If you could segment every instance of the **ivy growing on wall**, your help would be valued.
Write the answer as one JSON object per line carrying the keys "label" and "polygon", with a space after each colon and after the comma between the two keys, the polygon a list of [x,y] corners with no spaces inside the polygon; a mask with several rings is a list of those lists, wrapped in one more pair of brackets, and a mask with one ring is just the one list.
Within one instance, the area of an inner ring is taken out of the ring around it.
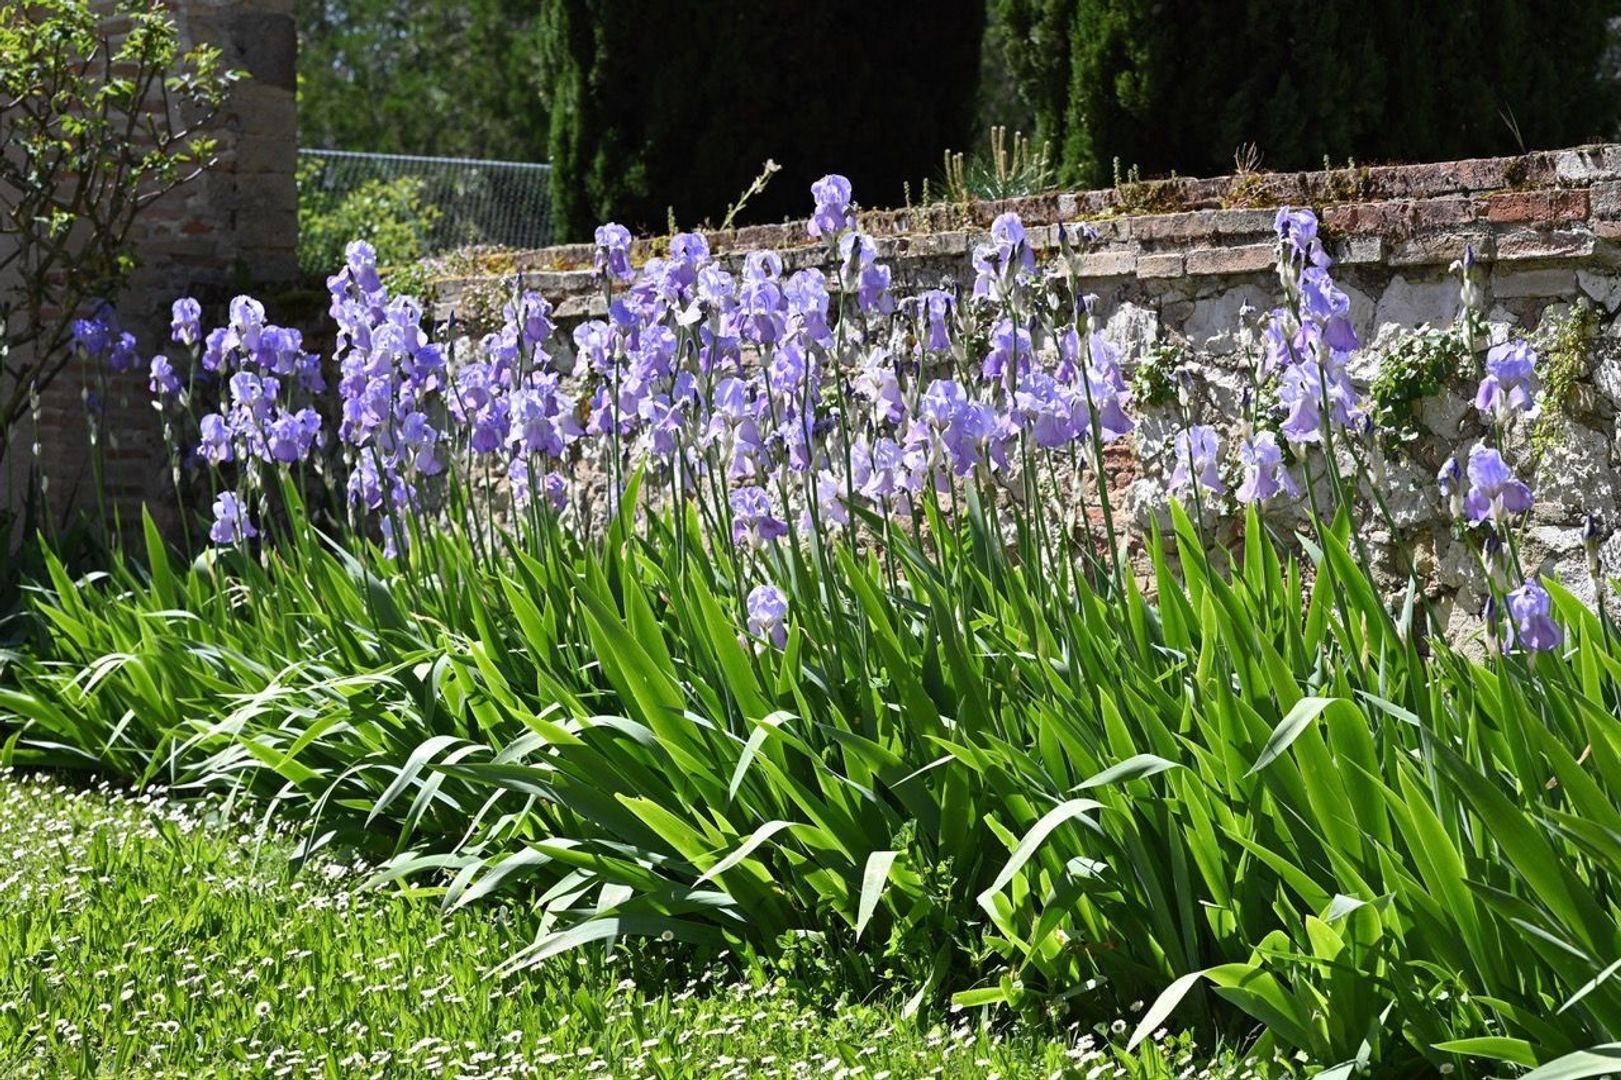
{"label": "ivy growing on wall", "polygon": [[1406,334],[1386,354],[1369,390],[1374,422],[1390,443],[1402,442],[1418,437],[1418,403],[1439,392],[1449,378],[1461,372],[1471,359],[1467,342],[1457,327],[1426,327]]}

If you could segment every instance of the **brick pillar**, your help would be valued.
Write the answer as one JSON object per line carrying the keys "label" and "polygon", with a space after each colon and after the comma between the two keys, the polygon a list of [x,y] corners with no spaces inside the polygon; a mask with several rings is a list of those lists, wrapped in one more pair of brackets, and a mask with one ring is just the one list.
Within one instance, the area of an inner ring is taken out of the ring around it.
{"label": "brick pillar", "polygon": [[[225,67],[247,71],[215,124],[219,162],[214,168],[147,209],[135,224],[131,237],[139,265],[115,302],[124,324],[138,336],[144,358],[168,344],[169,305],[177,296],[192,295],[204,302],[205,312],[221,309],[231,296],[244,291],[275,292],[296,281],[297,206],[295,180],[297,140],[295,0],[171,0],[183,47],[206,42],[221,48]],[[136,519],[143,499],[164,510],[172,504],[164,447],[143,372],[108,376],[104,389],[90,379],[91,391],[104,390],[106,447],[104,490],[109,506],[118,506],[126,525]],[[75,364],[57,378],[44,395],[39,431],[13,441],[12,461],[0,467],[0,505],[18,506],[22,497],[31,441],[37,434],[55,517],[70,505],[97,512],[88,430],[82,401],[87,382]]]}

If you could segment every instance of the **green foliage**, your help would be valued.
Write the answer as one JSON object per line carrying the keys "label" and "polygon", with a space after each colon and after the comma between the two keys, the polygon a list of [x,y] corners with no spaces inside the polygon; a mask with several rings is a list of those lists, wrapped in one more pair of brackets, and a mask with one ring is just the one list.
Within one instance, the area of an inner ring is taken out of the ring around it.
{"label": "green foliage", "polygon": [[182,54],[173,16],[160,0],[122,0],[108,5],[82,0],[3,0],[0,4],[0,220],[0,334],[9,350],[5,370],[0,372],[0,468],[4,467],[11,431],[30,407],[30,392],[43,392],[68,362],[70,326],[89,301],[111,297],[135,265],[129,234],[139,210],[193,179],[214,162],[215,141],[207,132],[239,72],[224,69],[219,49],[202,45]]}
{"label": "green foliage", "polygon": [[548,119],[540,97],[537,62],[541,47],[535,5],[525,0],[476,0],[453,4],[407,2],[403,0],[297,0],[299,129],[304,145],[341,150],[531,161],[545,161]]}
{"label": "green foliage", "polygon": [[970,0],[934,4],[925,17],[903,6],[841,0],[811,5],[734,5],[720,10],[709,4],[630,5],[603,0],[546,0],[541,16],[555,223],[565,239],[587,238],[595,225],[612,218],[644,232],[661,230],[671,207],[680,222],[719,221],[760,161],[781,162],[782,174],[749,207],[749,220],[775,220],[800,211],[810,182],[847,162],[858,198],[873,204],[899,204],[905,184],[932,169],[944,148],[969,141],[984,5]]}
{"label": "green foliage", "polygon": [[1614,116],[1614,88],[1600,77],[1611,0],[1576,0],[1548,13],[1541,4],[1472,1],[1418,10],[1407,4],[1223,2],[1183,6],[1172,12],[1149,0],[991,0],[990,13],[1005,44],[1006,61],[1036,117],[1036,138],[1053,142],[1067,182],[1102,186],[1116,156],[1149,173],[1211,174],[1231,168],[1235,147],[1253,143],[1271,168],[1315,168],[1323,159],[1438,160],[1568,145],[1605,132]]}
{"label": "green foliage", "polygon": [[1533,454],[1539,457],[1557,443],[1574,401],[1577,384],[1588,372],[1599,325],[1597,309],[1584,297],[1580,297],[1564,313],[1547,318],[1538,328],[1534,342],[1539,354],[1538,373],[1542,385],[1541,410],[1530,431],[1530,442]]}
{"label": "green foliage", "polygon": [[1467,341],[1457,327],[1427,327],[1405,334],[1381,360],[1378,373],[1368,391],[1375,426],[1389,441],[1404,442],[1418,436],[1416,408],[1423,400],[1436,394],[1449,379],[1462,374],[1471,357]]}
{"label": "green foliage", "polygon": [[[419,879],[452,911],[487,895],[524,896],[537,936],[502,965],[517,971],[605,938],[673,938],[771,963],[786,941],[812,941],[837,985],[915,987],[920,999],[1104,1024],[1151,1000],[1138,1034],[1166,1025],[1238,1036],[1264,1026],[1255,1055],[1298,1054],[1321,1066],[1365,1058],[1390,1071],[1550,1059],[1603,1041],[1621,1022],[1621,986],[1604,975],[1621,948],[1621,856],[1605,836],[1621,827],[1621,645],[1579,601],[1553,586],[1564,651],[1475,661],[1432,638],[1420,652],[1410,611],[1393,617],[1352,553],[1348,521],[1321,529],[1304,565],[1273,546],[1254,514],[1230,574],[1184,558],[1178,580],[1166,538],[1147,543],[1156,602],[1130,586],[1112,597],[1079,580],[1057,601],[1038,563],[1015,560],[974,504],[957,524],[933,513],[925,548],[896,537],[892,561],[788,548],[764,571],[788,591],[791,628],[781,651],[740,638],[735,613],[753,577],[730,559],[682,544],[670,515],[617,523],[601,546],[556,534],[479,538],[454,527],[421,533],[406,563],[325,547],[304,531],[252,559],[237,551],[177,568],[154,540],[147,570],[115,558],[107,575],[75,581],[54,562],[36,599],[37,633],[0,674],[0,745],[15,764],[85,768],[261,797],[310,822],[303,848],[350,843],[383,861],[375,880]],[[1199,544],[1192,522],[1172,506],[1176,548]],[[683,503],[686,535],[699,532],[698,507]]]}
{"label": "green foliage", "polygon": [[1156,342],[1146,350],[1133,371],[1131,380],[1132,400],[1140,408],[1152,409],[1169,405],[1177,399],[1176,374],[1186,358],[1184,349],[1172,342]]}
{"label": "green foliage", "polygon": [[[813,1073],[829,1058],[903,1076],[981,1077],[987,1067],[1007,1077],[1046,1078],[1065,1065],[1074,1035],[1029,1031],[1010,1037],[963,1016],[950,1027],[904,1015],[901,1001],[809,1003],[815,982],[755,972],[655,943],[603,957],[580,952],[500,983],[489,970],[530,936],[520,910],[508,903],[445,914],[429,898],[361,887],[363,870],[349,860],[321,857],[294,872],[285,835],[256,827],[219,806],[80,789],[0,772],[0,842],[8,856],[0,919],[0,1066],[8,1077],[261,1074],[280,1068],[297,1075],[415,1075],[688,1077],[710,1076],[722,1056],[760,1075],[801,1062]],[[1119,1063],[1133,1075],[1158,1075],[1193,1061],[1192,1046],[1178,1039],[1127,1055],[1118,1045],[1077,1057]],[[1230,1063],[1210,1075],[1236,1074]]]}
{"label": "green foliage", "polygon": [[370,179],[342,195],[328,191],[322,184],[322,165],[315,160],[301,161],[297,176],[299,192],[299,268],[304,275],[321,280],[343,265],[345,246],[354,239],[364,240],[374,245],[379,266],[400,266],[420,260],[428,253],[428,238],[442,211],[423,200],[424,183],[416,177],[404,176],[388,181]]}

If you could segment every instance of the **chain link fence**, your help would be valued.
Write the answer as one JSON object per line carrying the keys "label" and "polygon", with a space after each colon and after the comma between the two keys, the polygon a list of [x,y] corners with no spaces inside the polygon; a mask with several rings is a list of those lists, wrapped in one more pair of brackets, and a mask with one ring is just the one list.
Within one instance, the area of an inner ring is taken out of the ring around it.
{"label": "chain link fence", "polygon": [[552,236],[549,186],[550,164],[384,154],[314,149],[299,150],[301,166],[313,173],[313,182],[336,202],[370,182],[388,183],[409,177],[419,182],[421,203],[440,211],[427,231],[425,254],[437,254],[470,245],[496,245],[524,249],[546,246]]}

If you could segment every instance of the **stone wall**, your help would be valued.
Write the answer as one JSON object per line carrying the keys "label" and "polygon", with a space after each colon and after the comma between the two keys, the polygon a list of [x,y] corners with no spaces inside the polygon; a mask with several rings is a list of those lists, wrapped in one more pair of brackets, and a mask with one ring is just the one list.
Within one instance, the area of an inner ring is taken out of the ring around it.
{"label": "stone wall", "polygon": [[[1194,372],[1193,419],[1231,426],[1252,364],[1237,333],[1244,304],[1264,311],[1278,303],[1273,232],[1274,208],[1285,204],[1317,207],[1365,350],[1354,371],[1370,381],[1393,346],[1416,326],[1450,324],[1458,312],[1458,282],[1447,266],[1472,244],[1494,339],[1548,332],[1579,301],[1592,307],[1592,334],[1568,360],[1575,380],[1538,435],[1539,453],[1520,445],[1519,459],[1537,458],[1532,484],[1539,496],[1523,558],[1591,597],[1580,533],[1582,514],[1597,511],[1611,530],[1621,523],[1621,443],[1617,430],[1621,392],[1621,146],[1607,145],[1509,158],[1321,172],[1150,182],[1108,191],[1052,194],[1003,202],[863,214],[861,228],[875,236],[901,290],[972,281],[968,254],[998,212],[1019,211],[1038,250],[1056,246],[1055,223],[1092,222],[1100,239],[1080,260],[1088,291],[1098,294],[1108,334],[1136,364],[1159,342],[1173,345]],[[1388,460],[1385,495],[1421,574],[1455,633],[1466,632],[1481,599],[1467,548],[1455,539],[1433,477],[1447,455],[1471,445],[1482,433],[1470,402],[1476,372],[1465,369],[1417,409],[1419,435]],[[1173,408],[1147,409],[1132,456],[1119,461],[1113,481],[1140,523],[1163,502],[1172,439],[1183,422]],[[591,247],[572,245],[518,255],[526,284],[551,298],[565,322],[602,310],[590,273]],[[821,262],[823,255],[796,222],[711,235],[713,249],[735,255],[765,246],[782,251],[788,269]],[[476,278],[442,281],[435,296],[439,315],[490,306],[484,293],[511,285]],[[1361,530],[1379,570],[1390,574],[1398,563],[1389,530],[1364,498]],[[1606,571],[1621,576],[1621,532],[1612,532],[1602,551]]]}
{"label": "stone wall", "polygon": [[[140,339],[143,356],[156,351],[168,338],[169,305],[176,296],[192,295],[222,311],[231,296],[248,289],[292,283],[296,277],[297,204],[294,179],[297,144],[295,0],[175,0],[170,4],[184,47],[205,42],[219,46],[225,66],[245,71],[216,126],[219,163],[207,173],[151,206],[136,223],[132,235],[138,266],[116,303],[122,320]],[[38,438],[55,516],[76,507],[96,512],[81,372],[71,365],[44,394],[38,433],[25,429],[10,462],[0,464],[0,507],[18,508],[26,485],[30,442]],[[112,378],[105,387],[106,503],[128,517],[146,499],[162,510],[171,504],[161,436],[142,374]],[[104,26],[115,35],[122,27],[110,18]]]}

